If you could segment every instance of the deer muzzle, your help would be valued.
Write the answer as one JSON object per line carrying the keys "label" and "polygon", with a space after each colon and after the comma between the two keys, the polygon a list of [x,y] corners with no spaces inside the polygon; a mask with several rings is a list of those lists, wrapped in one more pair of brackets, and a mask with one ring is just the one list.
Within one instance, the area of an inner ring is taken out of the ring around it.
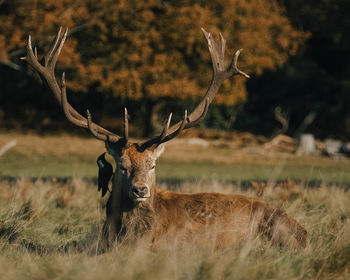
{"label": "deer muzzle", "polygon": [[131,195],[134,200],[139,201],[144,201],[148,198],[150,197],[150,189],[148,185],[144,183],[136,183],[132,185],[131,190]]}

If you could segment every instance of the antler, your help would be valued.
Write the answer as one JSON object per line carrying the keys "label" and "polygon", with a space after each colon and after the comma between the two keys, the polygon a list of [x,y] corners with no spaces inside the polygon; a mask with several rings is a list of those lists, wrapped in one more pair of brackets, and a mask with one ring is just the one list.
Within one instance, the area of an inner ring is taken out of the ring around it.
{"label": "antler", "polygon": [[[97,139],[107,142],[111,142],[115,143],[120,141],[123,146],[128,145],[128,114],[126,108],[124,114],[124,137],[119,136],[109,131],[93,122],[89,110],[87,110],[87,118],[84,117],[73,108],[67,101],[65,79],[65,73],[62,74],[62,79],[61,86],[58,85],[54,72],[55,66],[65,41],[68,33],[68,28],[61,37],[62,28],[60,28],[54,39],[50,49],[43,59],[39,61],[36,47],[33,52],[31,40],[31,36],[28,37],[27,50],[27,56],[21,59],[26,59],[31,66],[35,69],[48,85],[58,102],[60,103],[67,118],[72,123],[80,127],[88,128]],[[206,115],[209,107],[224,80],[235,75],[242,75],[249,79],[249,75],[238,69],[237,64],[238,59],[241,49],[236,52],[233,58],[230,66],[226,70],[224,53],[226,41],[220,33],[220,42],[216,43],[211,34],[207,32],[202,28],[203,33],[207,40],[213,68],[213,76],[209,87],[201,101],[191,114],[187,115],[186,109],[182,120],[170,127],[172,114],[170,114],[162,132],[159,136],[154,137],[141,145],[142,148],[153,148],[176,137],[182,130],[192,127],[199,123]]]}
{"label": "antler", "polygon": [[186,110],[182,121],[180,121],[169,128],[171,120],[172,114],[170,114],[168,119],[161,134],[143,143],[141,147],[145,148],[153,148],[176,137],[182,130],[187,129],[196,125],[202,120],[203,120],[207,113],[209,105],[210,105],[224,80],[235,75],[241,75],[249,79],[249,75],[238,69],[237,64],[238,58],[242,50],[243,49],[237,50],[230,65],[226,70],[225,59],[225,49],[226,41],[220,32],[220,42],[216,43],[211,33],[209,33],[202,28],[202,32],[207,40],[213,68],[213,76],[210,85],[201,101],[188,117]]}
{"label": "antler", "polygon": [[[107,141],[115,143],[119,141],[122,137],[115,134],[98,125],[92,121],[91,115],[87,109],[87,118],[84,117],[73,108],[67,101],[65,79],[65,73],[62,74],[62,82],[60,87],[58,84],[55,75],[55,66],[67,36],[68,32],[68,27],[61,37],[62,27],[60,27],[59,31],[58,31],[47,54],[39,62],[37,54],[37,49],[35,48],[33,53],[31,36],[28,37],[28,42],[26,47],[27,51],[27,55],[23,58],[34,68],[48,85],[55,97],[62,107],[67,119],[73,124],[80,127],[88,128],[95,137],[100,140]],[[126,146],[128,137],[127,133],[128,129],[127,112],[125,108],[124,136],[123,138]]]}

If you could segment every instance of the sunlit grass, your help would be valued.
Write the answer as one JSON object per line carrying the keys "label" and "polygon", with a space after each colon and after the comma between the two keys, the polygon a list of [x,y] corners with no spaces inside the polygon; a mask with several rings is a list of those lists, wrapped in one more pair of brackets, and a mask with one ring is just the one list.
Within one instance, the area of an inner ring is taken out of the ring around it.
{"label": "sunlit grass", "polygon": [[[315,181],[321,181],[343,183],[350,182],[350,159],[335,160],[325,157],[299,157],[294,155],[275,152],[254,153],[248,152],[243,148],[231,147],[229,142],[211,142],[207,148],[193,145],[186,145],[175,140],[167,145],[166,151],[158,161],[156,170],[158,179],[166,180],[213,179],[235,181],[264,180],[285,180],[289,178],[298,179],[306,182]],[[91,178],[95,178],[97,174],[96,157],[105,151],[103,143],[95,139],[88,139],[69,136],[48,136],[42,137],[34,135],[22,135],[0,134],[0,147],[13,139],[17,139],[17,145],[0,158],[0,176],[10,176],[15,177],[22,176],[38,178],[50,176],[63,177],[77,176]],[[261,146],[252,150],[261,151]],[[110,162],[114,161],[109,157]]]}
{"label": "sunlit grass", "polygon": [[[94,185],[78,178],[69,181],[65,184],[50,183],[39,180],[33,183],[22,177],[11,185],[4,181],[0,182],[0,279],[46,279],[50,278],[65,279],[348,279],[350,262],[350,192],[341,187],[323,186],[311,189],[298,184],[293,185],[293,192],[287,188],[274,187],[264,194],[263,199],[281,208],[297,220],[308,230],[310,237],[310,247],[305,250],[295,251],[285,248],[280,248],[258,240],[250,241],[237,248],[216,249],[208,244],[199,247],[190,243],[182,245],[175,241],[155,246],[141,242],[115,247],[109,252],[101,255],[100,232],[104,217],[105,199],[100,198]],[[178,186],[178,190],[187,192],[200,191],[216,191],[228,193],[242,193],[249,196],[255,196],[254,190],[243,191],[238,186],[213,180],[212,182],[185,183]],[[169,187],[163,183],[162,188]]]}
{"label": "sunlit grass", "polygon": [[[307,181],[323,181],[337,183],[350,182],[350,167],[346,165],[312,166],[304,164],[284,163],[282,165],[245,163],[217,163],[208,161],[198,162],[183,162],[176,160],[160,158],[157,163],[157,179],[170,180],[176,179],[181,180],[198,179],[213,179],[233,181],[266,180],[284,180],[291,178]],[[96,163],[96,157],[80,155],[68,154],[63,156],[45,155],[34,158],[29,158],[14,152],[9,152],[0,159],[0,175],[16,177],[21,176],[32,177],[36,178],[52,176],[61,177],[66,177],[77,176],[91,178],[96,178],[98,169]]]}

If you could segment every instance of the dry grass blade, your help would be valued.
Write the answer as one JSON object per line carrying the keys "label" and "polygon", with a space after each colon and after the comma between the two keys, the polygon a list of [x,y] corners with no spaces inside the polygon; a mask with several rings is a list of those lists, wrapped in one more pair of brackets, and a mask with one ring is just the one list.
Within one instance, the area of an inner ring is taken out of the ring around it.
{"label": "dry grass blade", "polygon": [[7,151],[15,146],[16,146],[17,142],[17,140],[13,140],[11,141],[5,145],[0,148],[0,157],[7,152]]}

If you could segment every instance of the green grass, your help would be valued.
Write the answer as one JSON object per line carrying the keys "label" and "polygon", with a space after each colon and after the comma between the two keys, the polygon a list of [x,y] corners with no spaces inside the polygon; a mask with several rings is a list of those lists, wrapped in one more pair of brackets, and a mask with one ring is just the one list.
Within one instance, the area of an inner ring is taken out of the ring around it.
{"label": "green grass", "polygon": [[[298,189],[286,196],[285,189],[275,188],[264,196],[264,200],[280,207],[297,220],[308,230],[310,237],[310,247],[304,250],[294,251],[290,249],[273,246],[266,241],[252,240],[233,248],[214,249],[210,241],[199,247],[190,243],[182,244],[177,242],[176,238],[168,243],[155,246],[142,242],[116,247],[106,254],[100,255],[100,229],[103,222],[105,200],[100,198],[96,191],[95,186],[76,178],[63,185],[59,185],[38,180],[33,183],[23,178],[10,185],[4,181],[0,182],[1,191],[0,198],[0,279],[250,279],[349,279],[350,257],[350,192],[338,187],[322,187],[315,189],[306,189],[301,184],[293,187]],[[200,190],[240,193],[250,196],[256,195],[251,191],[242,191],[237,185],[214,182],[210,183],[186,184],[179,186],[179,190],[190,191]]]}
{"label": "green grass", "polygon": [[[164,180],[213,179],[230,181],[271,180],[285,180],[289,178],[301,180],[306,182],[315,181],[338,183],[350,183],[350,159],[343,159],[335,160],[325,157],[298,157],[293,154],[266,150],[262,147],[253,147],[249,148],[252,152],[248,152],[243,148],[236,147],[230,142],[220,141],[222,142],[209,141],[209,146],[204,148],[199,146],[184,145],[184,142],[174,140],[168,144],[164,153],[158,161],[156,170],[158,179]],[[0,158],[0,176],[8,176],[15,177],[22,176],[38,178],[50,176],[61,177],[68,177],[77,176],[89,178],[95,178],[97,174],[96,157],[105,151],[103,143],[94,139],[79,138],[67,135],[57,136],[46,136],[11,134],[0,134],[0,147],[13,139],[17,139],[17,145]],[[113,163],[113,158],[107,158]]]}
{"label": "green grass", "polygon": [[97,176],[97,171],[98,171],[95,158],[89,157],[85,157],[81,155],[76,155],[72,154],[64,156],[48,155],[39,155],[35,157],[29,157],[13,152],[9,152],[0,158],[0,164],[1,168],[0,173],[3,176],[20,177],[18,176],[32,177],[36,178],[52,176],[59,177],[67,177],[78,176],[90,178]]}
{"label": "green grass", "polygon": [[[260,163],[233,162],[229,163],[211,162],[207,160],[200,162],[198,161],[184,162],[178,159],[165,158],[158,159],[156,171],[158,180],[175,180],[212,179],[232,181],[271,180],[284,180],[291,178],[306,181],[322,181],[338,183],[343,183],[350,182],[350,169],[348,164],[343,165],[336,162],[331,162],[327,165],[311,165],[307,162],[283,161],[264,164]],[[0,175],[16,177],[21,176],[38,178],[51,176],[60,177],[68,177],[77,176],[89,178],[95,178],[97,175],[96,155],[85,155],[69,154],[57,156],[52,154],[29,157],[14,151],[11,151],[0,158]]]}
{"label": "green grass", "polygon": [[270,180],[274,181],[285,180],[291,178],[306,181],[322,181],[339,183],[350,182],[350,173],[348,168],[336,167],[317,167],[306,165],[304,166],[287,164],[283,166],[273,165],[249,164],[250,165],[240,164],[223,164],[207,162],[185,163],[160,160],[157,169],[157,175],[159,179],[183,179],[183,180],[200,178],[233,181],[247,181],[254,180],[263,181]]}

